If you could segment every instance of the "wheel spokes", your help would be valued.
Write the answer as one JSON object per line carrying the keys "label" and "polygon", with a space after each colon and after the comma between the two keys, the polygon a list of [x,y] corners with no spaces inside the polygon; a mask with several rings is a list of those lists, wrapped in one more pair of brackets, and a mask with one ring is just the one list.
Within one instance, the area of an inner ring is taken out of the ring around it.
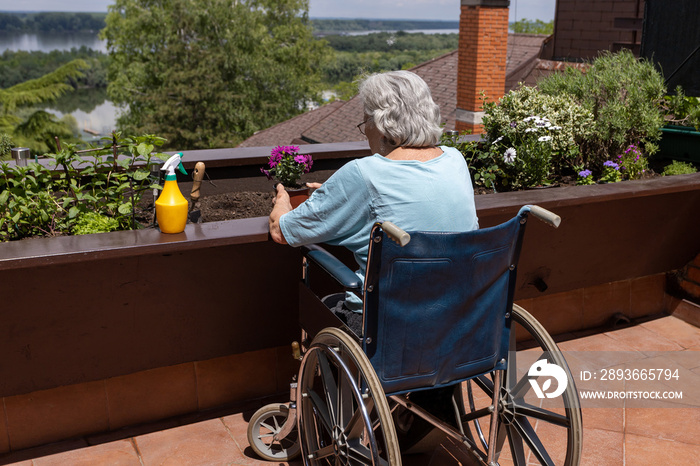
{"label": "wheel spokes", "polygon": [[318,364],[325,395],[327,408],[330,419],[337,419],[339,411],[339,388],[327,357],[324,352],[318,352]]}
{"label": "wheel spokes", "polygon": [[312,388],[307,391],[307,395],[311,402],[318,416],[316,416],[320,421],[326,431],[330,436],[332,433],[332,419],[329,412],[328,413],[328,408],[321,398]]}
{"label": "wheel spokes", "polygon": [[331,456],[334,455],[335,450],[332,444],[331,446],[322,447],[317,450],[316,451],[311,453],[316,460],[326,458]]}
{"label": "wheel spokes", "polygon": [[322,330],[315,338],[302,361],[299,376],[298,401],[300,414],[299,423],[302,452],[306,457],[306,464],[317,466],[336,466],[389,465],[389,458],[396,458],[400,462],[400,453],[391,421],[391,413],[381,386],[369,362],[359,346],[351,337],[336,329]]}
{"label": "wheel spokes", "polygon": [[541,464],[549,466],[550,465],[554,466],[554,463],[547,452],[537,434],[527,418],[520,416],[518,416],[513,424],[517,431],[517,433],[525,442]]}
{"label": "wheel spokes", "polygon": [[525,403],[521,403],[515,402],[514,404],[516,412],[521,415],[537,419],[562,427],[568,428],[571,424],[567,416]]}
{"label": "wheel spokes", "polygon": [[515,428],[509,424],[506,429],[508,440],[510,447],[511,452],[511,456],[515,464],[525,464],[525,453],[522,439]]}

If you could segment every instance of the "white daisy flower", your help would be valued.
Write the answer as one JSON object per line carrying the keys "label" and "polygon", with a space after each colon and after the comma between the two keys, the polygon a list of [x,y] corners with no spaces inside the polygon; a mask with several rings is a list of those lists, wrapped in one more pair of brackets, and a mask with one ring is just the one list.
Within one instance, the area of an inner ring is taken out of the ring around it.
{"label": "white daisy flower", "polygon": [[537,141],[544,142],[551,140],[553,138],[550,136],[543,136],[537,139],[539,140]]}
{"label": "white daisy flower", "polygon": [[504,152],[503,157],[504,162],[510,164],[514,162],[517,154],[515,148],[511,147]]}
{"label": "white daisy flower", "polygon": [[525,131],[526,133],[533,132],[537,131],[539,129],[536,127],[532,128],[526,128]]}
{"label": "white daisy flower", "polygon": [[495,141],[494,140],[492,144],[496,144],[497,143],[503,139],[503,136],[498,137]]}

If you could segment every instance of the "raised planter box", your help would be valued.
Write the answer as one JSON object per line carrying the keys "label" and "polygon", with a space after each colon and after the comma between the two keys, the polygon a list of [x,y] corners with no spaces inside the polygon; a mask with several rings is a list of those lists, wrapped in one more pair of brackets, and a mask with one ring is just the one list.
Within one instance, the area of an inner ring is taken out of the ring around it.
{"label": "raised planter box", "polygon": [[[0,282],[3,288],[0,389],[8,433],[6,438],[0,422],[0,452],[92,432],[98,432],[275,393],[284,389],[290,371],[285,348],[297,336],[297,283],[301,270],[298,251],[269,241],[266,217],[187,226],[180,235],[163,235],[154,230],[29,240],[0,244]],[[516,293],[516,300],[540,299],[576,290],[660,274],[682,267],[700,252],[700,173],[649,180],[477,196],[477,207],[481,226],[493,225],[513,216],[522,204],[538,204],[559,214],[564,221],[557,231],[532,219],[526,234]],[[57,403],[69,412],[79,406],[87,424],[44,431],[38,425],[53,425],[45,420],[55,415]],[[557,315],[581,328],[583,311],[560,306],[539,312]],[[96,401],[85,403],[86,392]]]}
{"label": "raised planter box", "polygon": [[700,132],[691,127],[668,125],[662,128],[662,137],[659,144],[659,157],[662,158],[686,161],[696,163],[700,163]]}

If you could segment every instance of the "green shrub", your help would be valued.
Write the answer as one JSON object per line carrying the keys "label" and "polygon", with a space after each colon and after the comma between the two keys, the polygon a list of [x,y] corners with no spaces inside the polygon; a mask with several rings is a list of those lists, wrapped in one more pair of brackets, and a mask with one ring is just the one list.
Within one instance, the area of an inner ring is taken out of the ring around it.
{"label": "green shrub", "polygon": [[648,168],[648,161],[639,147],[634,144],[630,144],[622,153],[617,156],[617,161],[622,177],[632,180],[642,178],[642,177]]}
{"label": "green shrub", "polygon": [[685,174],[689,174],[696,173],[697,169],[693,165],[689,163],[675,160],[670,164],[664,167],[662,174],[664,176],[678,175]]}
{"label": "green shrub", "polygon": [[119,222],[118,220],[96,212],[86,212],[79,217],[72,231],[74,235],[80,235],[115,231],[119,229]]}
{"label": "green shrub", "polygon": [[6,133],[0,133],[0,160],[9,160],[11,157],[11,150],[14,146],[14,143],[11,137]]}
{"label": "green shrub", "polygon": [[[150,167],[156,164],[158,159],[168,158],[165,154],[154,153],[155,147],[164,144],[164,139],[149,135],[132,138],[122,138],[116,132],[113,139],[109,138],[109,143],[86,156],[77,152],[73,144],[62,144],[62,150],[55,154],[46,154],[53,164],[50,168],[33,162],[24,167],[11,165],[6,162],[0,163],[0,241],[12,240],[39,235],[46,236],[69,234],[78,229],[92,228],[101,223],[88,216],[84,225],[79,226],[80,220],[90,213],[98,214],[116,222],[119,230],[137,228],[133,215],[135,206],[146,189],[160,188],[151,181]],[[116,146],[120,153],[116,160],[112,154]]]}
{"label": "green shrub", "polygon": [[609,160],[624,152],[632,143],[642,147],[645,155],[652,155],[657,149],[656,143],[661,135],[660,129],[664,123],[660,106],[665,90],[663,78],[650,62],[636,59],[630,51],[624,50],[615,54],[607,52],[598,57],[585,72],[572,68],[567,68],[565,72],[551,75],[538,82],[538,87],[543,93],[553,96],[565,94],[570,95],[593,115],[592,133],[584,138],[580,146],[582,157],[582,165],[600,172],[604,161]]}
{"label": "green shrub", "polygon": [[693,127],[700,132],[700,97],[694,97],[686,96],[681,86],[677,86],[675,90],[675,95],[668,95],[664,96],[663,109],[666,116],[666,121],[673,124],[683,126]]}
{"label": "green shrub", "polygon": [[571,169],[580,164],[579,143],[590,134],[593,116],[586,109],[579,105],[568,95],[553,96],[544,94],[534,88],[526,86],[507,94],[497,103],[486,103],[483,123],[489,143],[485,148],[490,155],[488,165],[498,167],[497,177],[499,185],[514,188],[528,187],[549,184],[553,175],[560,175],[562,170]]}

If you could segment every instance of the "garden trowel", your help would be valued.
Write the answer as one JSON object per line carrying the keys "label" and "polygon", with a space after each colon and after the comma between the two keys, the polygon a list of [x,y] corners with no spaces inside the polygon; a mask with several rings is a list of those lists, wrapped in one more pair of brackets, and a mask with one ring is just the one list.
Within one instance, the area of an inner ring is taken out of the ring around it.
{"label": "garden trowel", "polygon": [[205,164],[202,162],[198,162],[195,166],[193,173],[193,183],[190,198],[191,202],[188,216],[188,220],[192,223],[201,223],[202,221],[199,201],[200,195],[200,188],[205,172]]}

